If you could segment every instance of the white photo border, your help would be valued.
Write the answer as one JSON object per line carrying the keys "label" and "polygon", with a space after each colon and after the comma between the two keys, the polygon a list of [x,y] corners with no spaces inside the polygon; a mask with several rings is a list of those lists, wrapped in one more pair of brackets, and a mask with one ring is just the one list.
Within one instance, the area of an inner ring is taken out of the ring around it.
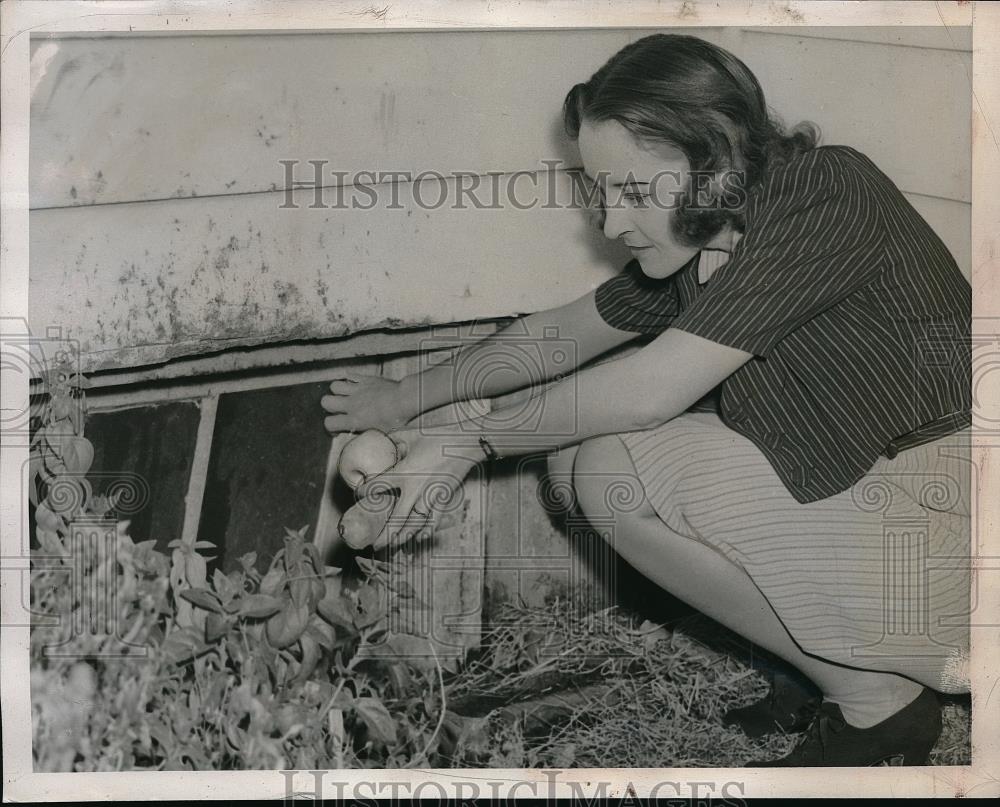
{"label": "white photo border", "polygon": [[[1000,196],[994,191],[1000,177],[1000,62],[1000,6],[984,2],[763,2],[728,0],[719,3],[582,0],[519,2],[512,0],[416,0],[400,3],[292,1],[278,2],[204,2],[63,0],[7,0],[0,5],[0,100],[3,122],[0,186],[0,316],[28,318],[28,183],[30,34],[63,32],[131,35],[220,31],[454,31],[745,26],[973,26],[973,97],[972,278],[975,322],[1000,324]],[[537,796],[572,797],[571,781],[588,785],[601,780],[614,782],[607,795],[646,797],[658,782],[714,783],[717,797],[728,782],[732,799],[766,796],[1000,796],[1000,692],[1000,646],[995,628],[973,631],[971,675],[973,687],[973,765],[961,767],[834,769],[712,769],[444,770],[340,771],[327,773],[325,783],[343,783],[341,795],[372,798],[378,781],[415,784],[433,779],[449,794],[468,797],[470,789],[455,789],[462,782],[482,782],[482,794],[508,795],[511,787],[528,796],[525,783],[537,783]],[[27,627],[0,627],[4,798],[11,801],[283,798],[289,790],[288,775],[276,772],[33,773]],[[15,568],[21,545],[21,474],[28,448],[5,445],[0,455],[3,494],[0,503],[3,557],[2,613],[21,612],[23,572]],[[984,553],[973,568],[980,580],[978,614],[1000,617],[1000,570],[1000,541],[995,529],[983,538]],[[983,470],[977,495],[983,525],[997,525],[1000,507],[990,445],[973,448]],[[27,378],[15,373],[0,386],[3,409],[26,410]],[[301,772],[291,789],[313,793],[314,778]],[[660,795],[677,795],[661,786]]]}

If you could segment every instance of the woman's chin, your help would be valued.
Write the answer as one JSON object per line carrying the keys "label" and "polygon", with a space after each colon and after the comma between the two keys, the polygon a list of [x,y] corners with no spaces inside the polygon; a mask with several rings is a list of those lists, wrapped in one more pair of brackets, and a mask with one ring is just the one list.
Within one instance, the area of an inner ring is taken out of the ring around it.
{"label": "woman's chin", "polygon": [[690,259],[690,255],[681,260],[675,259],[666,264],[662,259],[658,260],[652,255],[644,255],[645,250],[642,251],[634,251],[633,256],[639,263],[643,274],[652,279],[656,279],[661,280],[669,277],[676,273],[685,266]]}
{"label": "woman's chin", "polygon": [[673,274],[677,270],[664,267],[648,259],[644,260],[641,256],[636,256],[643,274],[652,279],[664,279]]}

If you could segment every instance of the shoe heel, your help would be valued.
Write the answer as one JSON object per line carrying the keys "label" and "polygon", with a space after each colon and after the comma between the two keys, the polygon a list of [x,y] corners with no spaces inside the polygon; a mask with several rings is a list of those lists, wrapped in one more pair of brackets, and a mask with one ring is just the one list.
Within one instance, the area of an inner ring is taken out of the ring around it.
{"label": "shoe heel", "polygon": [[906,766],[924,766],[928,764],[929,757],[934,745],[934,743],[916,748],[908,749],[903,752],[901,765]]}
{"label": "shoe heel", "polygon": [[904,749],[897,755],[902,757],[901,766],[924,766],[929,764],[928,760],[937,740],[940,730],[933,733],[933,739],[927,738],[914,742],[908,747]]}

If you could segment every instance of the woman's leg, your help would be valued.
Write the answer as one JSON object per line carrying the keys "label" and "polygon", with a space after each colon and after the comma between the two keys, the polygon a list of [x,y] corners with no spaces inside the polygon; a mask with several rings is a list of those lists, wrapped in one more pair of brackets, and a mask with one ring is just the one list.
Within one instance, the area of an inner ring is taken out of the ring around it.
{"label": "woman's leg", "polygon": [[[922,690],[922,686],[897,674],[859,669],[833,663],[806,653],[795,642],[763,594],[745,571],[709,545],[678,534],[665,524],[646,499],[628,451],[617,436],[608,436],[583,442],[575,458],[574,486],[580,507],[586,517],[606,524],[612,518],[614,549],[657,584],[725,626],[789,662],[814,681],[826,698],[839,704],[848,722],[860,729],[875,725],[910,703]],[[618,509],[609,506],[608,485],[625,480],[636,486],[635,498],[640,504]]]}

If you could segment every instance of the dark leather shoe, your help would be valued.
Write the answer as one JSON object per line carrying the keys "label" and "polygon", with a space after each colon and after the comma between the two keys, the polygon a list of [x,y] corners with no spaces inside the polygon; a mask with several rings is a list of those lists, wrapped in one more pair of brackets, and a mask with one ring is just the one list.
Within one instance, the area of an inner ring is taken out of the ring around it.
{"label": "dark leather shoe", "polygon": [[933,690],[925,688],[917,698],[901,710],[880,723],[865,730],[848,725],[837,703],[823,701],[804,737],[789,755],[777,760],[750,762],[747,767],[813,766],[818,767],[851,766],[871,766],[893,758],[900,758],[902,766],[924,765],[942,729],[941,707]]}
{"label": "dark leather shoe", "polygon": [[722,717],[723,724],[741,729],[748,737],[755,738],[776,732],[795,733],[803,731],[809,727],[822,699],[798,687],[781,686],[780,681],[776,679],[768,696],[747,706],[729,710]]}

